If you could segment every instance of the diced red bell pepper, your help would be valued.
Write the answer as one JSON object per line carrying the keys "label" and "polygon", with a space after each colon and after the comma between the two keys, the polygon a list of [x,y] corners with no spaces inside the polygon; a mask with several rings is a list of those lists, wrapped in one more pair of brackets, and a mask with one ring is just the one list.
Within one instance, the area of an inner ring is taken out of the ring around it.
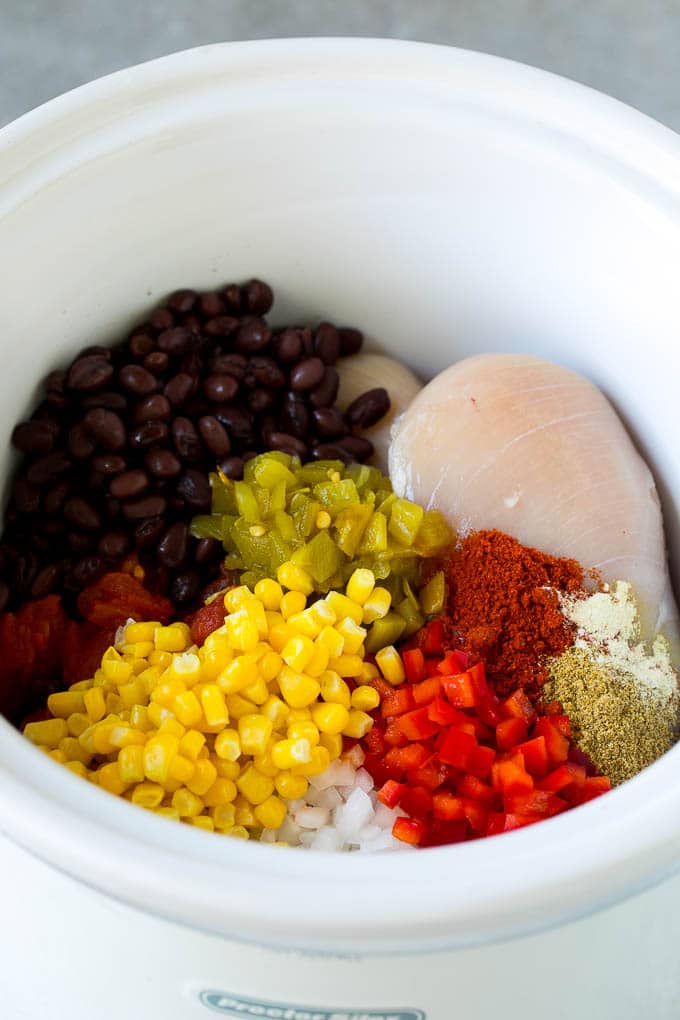
{"label": "diced red bell pepper", "polygon": [[441,683],[439,677],[430,677],[412,686],[412,693],[415,704],[419,706],[427,704],[431,702],[439,695]]}
{"label": "diced red bell pepper", "polygon": [[432,791],[438,788],[450,778],[454,771],[451,767],[438,763],[435,757],[430,762],[420,768],[408,770],[406,776],[407,782],[412,785],[421,785]]}
{"label": "diced red bell pepper", "polygon": [[488,816],[486,836],[492,836],[502,834],[505,830],[506,817],[504,812],[490,812]]}
{"label": "diced red bell pepper", "polygon": [[426,674],[425,658],[423,652],[420,648],[415,648],[406,650],[402,652],[402,659],[406,676],[408,682],[413,684],[424,679]]}
{"label": "diced red bell pepper", "polygon": [[459,713],[452,705],[441,696],[437,696],[432,700],[428,706],[428,716],[432,721],[440,726],[447,726],[455,724],[458,719]]}
{"label": "diced red bell pepper", "polygon": [[420,648],[425,656],[437,656],[443,652],[444,633],[442,618],[438,617],[425,626],[420,632],[418,638],[418,643]]}
{"label": "diced red bell pepper", "polygon": [[475,736],[458,729],[450,729],[444,734],[444,738],[438,750],[438,755],[441,761],[466,771],[471,752],[478,746]]}
{"label": "diced red bell pepper", "polygon": [[466,799],[463,802],[463,807],[465,818],[473,832],[480,834],[484,833],[487,829],[489,812],[480,802],[472,800]]}
{"label": "diced red bell pepper", "polygon": [[384,732],[384,742],[391,748],[397,747],[398,748],[405,747],[408,743],[408,739],[397,726],[397,716],[389,720]]}
{"label": "diced red bell pepper", "polygon": [[572,744],[569,751],[568,760],[575,764],[581,765],[585,768],[587,777],[601,776],[601,772],[589,756],[577,746]]}
{"label": "diced red bell pepper", "polygon": [[501,703],[501,711],[504,717],[509,718],[519,718],[524,720],[528,726],[536,719],[536,712],[533,705],[522,689],[520,688],[512,694]]}
{"label": "diced red bell pepper", "polygon": [[456,820],[465,818],[463,799],[447,791],[436,792],[433,796],[433,812],[435,818],[443,820]]}
{"label": "diced red bell pepper", "polygon": [[[397,770],[402,774],[411,769],[419,768],[423,766],[429,761],[433,753],[420,743],[412,743],[400,748],[394,747],[390,749],[385,756],[384,760],[387,765]],[[397,778],[395,775],[391,778]]]}
{"label": "diced red bell pepper", "polygon": [[568,715],[562,714],[554,714],[550,716],[549,720],[552,725],[557,728],[562,735],[568,738],[571,736],[571,722]]}
{"label": "diced red bell pepper", "polygon": [[433,794],[423,786],[405,786],[400,799],[400,807],[410,816],[424,820],[433,811]]}
{"label": "diced red bell pepper", "polygon": [[521,752],[524,758],[525,766],[526,770],[533,776],[537,778],[542,778],[548,772],[550,765],[545,738],[542,734],[529,740],[516,745],[516,751]]}
{"label": "diced red bell pepper", "polygon": [[450,675],[464,672],[467,666],[461,667],[461,656],[457,650],[449,650],[438,663],[436,668],[439,673],[443,675]]}
{"label": "diced red bell pepper", "polygon": [[468,824],[464,818],[449,821],[445,820],[440,820],[435,817],[429,824],[428,831],[423,844],[420,845],[429,847],[454,844],[468,839]]}
{"label": "diced red bell pepper", "polygon": [[404,785],[393,780],[387,780],[379,790],[377,796],[379,801],[390,808],[395,808],[399,803],[402,794],[405,788]]}
{"label": "diced red bell pepper", "polygon": [[489,774],[496,757],[496,753],[492,748],[481,745],[479,745],[473,749],[468,758],[467,771],[474,777],[481,780],[486,778]]}
{"label": "diced red bell pepper", "polygon": [[536,790],[526,794],[504,795],[504,806],[506,813],[524,815],[540,815],[549,817],[565,810],[567,806],[564,801],[555,794],[548,791]]}
{"label": "diced red bell pepper", "polygon": [[502,721],[503,717],[500,708],[500,703],[495,694],[489,692],[486,694],[478,695],[476,706],[476,711],[481,721],[491,727],[494,727]]}
{"label": "diced red bell pepper", "polygon": [[532,776],[526,771],[518,766],[515,762],[509,761],[505,761],[496,764],[494,767],[494,773],[497,777],[497,784],[503,791],[505,795],[528,793],[534,789],[534,782]]}
{"label": "diced red bell pepper", "polygon": [[490,786],[479,779],[472,775],[466,774],[458,782],[456,792],[460,797],[481,802],[488,805],[494,802],[498,796],[497,792]]}
{"label": "diced red bell pepper", "polygon": [[384,738],[384,729],[379,724],[374,724],[373,726],[363,738],[364,746],[370,753],[377,755],[383,755],[386,751],[388,746]]}
{"label": "diced red bell pepper", "polygon": [[506,832],[533,824],[544,819],[539,815],[529,815],[506,813],[504,817],[505,818],[504,831]]}
{"label": "diced red bell pepper", "polygon": [[409,685],[403,685],[395,689],[390,687],[390,693],[384,697],[381,703],[381,713],[384,718],[398,716],[414,709],[416,705],[413,694],[413,688]]}
{"label": "diced red bell pepper", "polygon": [[421,845],[425,840],[428,830],[426,824],[420,820],[403,817],[400,817],[395,820],[392,830],[392,834],[395,838],[411,845]]}
{"label": "diced red bell pepper", "polygon": [[573,783],[579,786],[585,782],[586,776],[586,772],[584,767],[568,761],[548,774],[537,784],[540,789],[556,793]]}
{"label": "diced red bell pepper", "polygon": [[495,731],[496,743],[499,750],[508,750],[514,746],[526,740],[528,735],[527,723],[522,719],[515,717],[504,719],[504,720],[497,725]]}
{"label": "diced red bell pepper", "polygon": [[397,717],[394,723],[396,729],[411,741],[420,741],[427,740],[435,734],[439,732],[440,728],[436,723],[432,722],[428,716],[428,710],[426,706],[412,711],[408,712]]}
{"label": "diced red bell pepper", "polygon": [[476,695],[473,683],[469,672],[465,672],[454,675],[443,675],[441,682],[447,700],[455,707],[461,709],[471,708],[475,706],[476,702]]}
{"label": "diced red bell pepper", "polygon": [[370,678],[369,685],[371,686],[380,694],[381,704],[395,692],[395,689],[380,676]]}
{"label": "diced red bell pepper", "polygon": [[547,754],[551,765],[556,766],[567,761],[569,750],[569,739],[562,734],[552,723],[549,719],[544,717],[537,720],[533,730],[534,737],[543,736],[545,739]]}
{"label": "diced red bell pepper", "polygon": [[583,804],[611,790],[611,782],[607,777],[601,776],[587,777],[582,785],[578,786],[569,786],[562,791],[562,797],[572,805]]}

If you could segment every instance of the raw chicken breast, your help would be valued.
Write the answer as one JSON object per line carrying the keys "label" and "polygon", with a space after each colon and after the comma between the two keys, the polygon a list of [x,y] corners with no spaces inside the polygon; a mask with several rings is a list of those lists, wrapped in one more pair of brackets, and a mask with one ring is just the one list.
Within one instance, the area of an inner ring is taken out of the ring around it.
{"label": "raw chicken breast", "polygon": [[361,431],[374,444],[375,452],[371,462],[387,473],[387,457],[392,423],[409,405],[423,385],[410,369],[394,359],[378,354],[365,353],[338,360],[336,367],[341,378],[336,405],[343,411],[357,397],[368,390],[378,387],[384,387],[390,396],[391,406],[387,414],[374,427]]}
{"label": "raw chicken breast", "polygon": [[654,480],[610,403],[590,381],[558,365],[526,355],[483,355],[462,360],[440,374],[422,390],[395,428],[389,455],[389,470],[397,493],[442,511],[457,528],[468,530],[496,528],[553,555],[575,557],[584,567],[594,567],[607,582],[622,578],[633,583],[639,596],[644,637],[663,629],[673,638],[678,615],[669,582],[660,505]]}

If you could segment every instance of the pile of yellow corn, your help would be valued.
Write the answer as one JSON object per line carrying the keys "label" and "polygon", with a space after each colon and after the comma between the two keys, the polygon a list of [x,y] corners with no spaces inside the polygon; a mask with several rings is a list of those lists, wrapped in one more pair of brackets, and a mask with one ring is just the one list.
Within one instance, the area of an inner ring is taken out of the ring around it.
{"label": "pile of yellow corn", "polygon": [[[379,704],[378,693],[369,683],[379,670],[363,658],[366,627],[389,612],[391,599],[369,570],[356,569],[343,593],[334,591],[308,607],[306,597],[312,590],[311,578],[300,568],[288,562],[278,569],[277,579],[262,579],[253,589],[238,586],[224,595],[225,623],[199,647],[191,644],[190,630],[184,623],[129,622],[115,647],[108,647],[94,676],[48,698],[48,707],[54,718],[26,724],[24,735],[65,766],[108,791],[162,815],[242,838],[263,829],[276,830],[286,817],[286,800],[304,797],[310,776],[321,773],[343,752],[343,736],[360,739],[374,724],[369,712]],[[383,649],[378,660],[384,677],[396,684],[403,679],[401,660],[394,648]],[[358,686],[350,692],[348,677]]]}

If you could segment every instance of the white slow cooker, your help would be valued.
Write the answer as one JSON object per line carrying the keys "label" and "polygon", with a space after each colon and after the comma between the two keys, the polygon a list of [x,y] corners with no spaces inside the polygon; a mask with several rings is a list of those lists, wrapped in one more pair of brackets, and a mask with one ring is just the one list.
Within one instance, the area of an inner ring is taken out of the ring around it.
{"label": "white slow cooker", "polygon": [[[1,415],[4,435],[27,408],[39,378],[87,343],[118,337],[155,301],[179,285],[202,287],[258,275],[275,289],[274,320],[321,317],[362,327],[375,346],[395,354],[425,376],[478,351],[525,351],[552,358],[589,375],[614,401],[652,467],[662,492],[669,547],[680,550],[680,467],[676,428],[680,358],[680,141],[673,133],[611,99],[545,73],[479,54],[411,43],[314,39],[220,45],[189,51],[105,78],[47,104],[0,132],[0,341],[3,351]],[[9,1020],[266,1017],[290,1020],[463,1020],[561,1018],[670,1020],[680,1015],[680,747],[608,796],[540,825],[490,840],[419,852],[337,855],[245,844],[167,822],[89,786],[42,755],[4,721],[0,725],[1,1015]]]}

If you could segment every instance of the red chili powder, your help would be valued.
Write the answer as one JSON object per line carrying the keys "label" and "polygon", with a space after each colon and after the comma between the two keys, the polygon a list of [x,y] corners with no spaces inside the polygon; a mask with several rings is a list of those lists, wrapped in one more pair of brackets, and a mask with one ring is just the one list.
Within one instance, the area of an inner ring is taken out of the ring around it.
{"label": "red chili powder", "polygon": [[584,571],[576,560],[550,556],[536,549],[524,546],[511,536],[495,530],[484,530],[468,535],[444,567],[448,583],[446,630],[467,648],[484,659],[487,673],[497,693],[503,697],[521,686],[531,698],[536,698],[546,677],[542,661],[544,656],[558,656],[573,642],[574,628],[561,613],[557,592],[575,592],[584,588]]}

